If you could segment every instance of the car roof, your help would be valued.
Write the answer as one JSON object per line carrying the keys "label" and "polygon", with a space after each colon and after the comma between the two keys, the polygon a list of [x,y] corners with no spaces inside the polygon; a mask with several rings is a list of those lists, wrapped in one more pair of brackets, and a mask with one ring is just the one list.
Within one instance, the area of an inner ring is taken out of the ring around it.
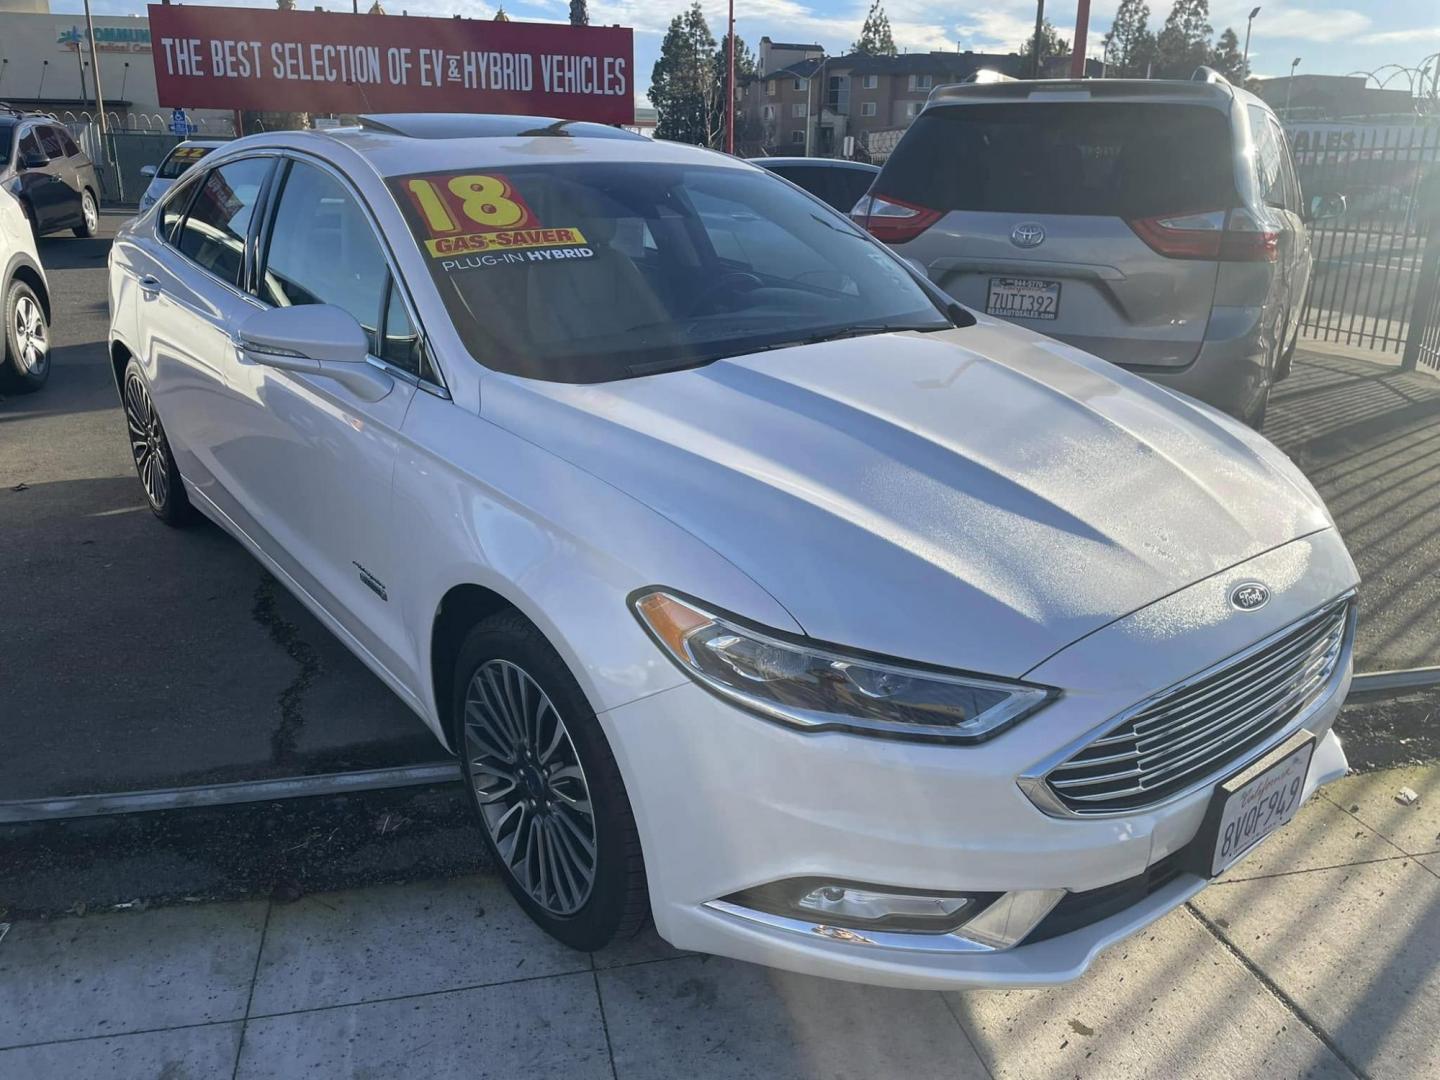
{"label": "car roof", "polygon": [[838,159],[797,156],[775,156],[771,157],[756,157],[748,159],[755,164],[766,168],[776,166],[813,166],[879,172],[879,167],[869,163]]}
{"label": "car roof", "polygon": [[614,163],[632,162],[685,164],[749,169],[749,163],[709,149],[654,139],[602,125],[540,117],[524,117],[475,114],[392,114],[363,117],[356,126],[321,130],[269,132],[226,143],[227,150],[239,151],[252,146],[291,147],[332,158],[340,147],[354,153],[381,177],[458,169],[588,161]]}

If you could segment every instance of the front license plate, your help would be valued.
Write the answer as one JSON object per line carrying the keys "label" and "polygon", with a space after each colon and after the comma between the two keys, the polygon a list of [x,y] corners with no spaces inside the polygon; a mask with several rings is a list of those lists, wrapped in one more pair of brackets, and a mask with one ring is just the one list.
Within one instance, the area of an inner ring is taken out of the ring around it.
{"label": "front license plate", "polygon": [[1057,318],[1061,282],[1051,280],[1010,278],[990,278],[989,283],[986,313],[1000,317],[1042,320],[1053,320]]}
{"label": "front license plate", "polygon": [[1219,874],[1264,838],[1291,820],[1299,809],[1315,741],[1313,736],[1302,734],[1264,760],[1217,788],[1216,799],[1220,806],[1210,869],[1212,877]]}

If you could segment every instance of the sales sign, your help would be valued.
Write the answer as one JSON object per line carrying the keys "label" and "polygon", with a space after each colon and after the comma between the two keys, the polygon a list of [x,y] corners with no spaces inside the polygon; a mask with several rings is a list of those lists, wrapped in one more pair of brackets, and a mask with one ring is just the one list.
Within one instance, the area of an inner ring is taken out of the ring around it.
{"label": "sales sign", "polygon": [[159,103],[177,107],[337,113],[431,112],[508,113],[627,124],[634,120],[633,40],[628,28],[233,8],[165,4],[148,6]]}

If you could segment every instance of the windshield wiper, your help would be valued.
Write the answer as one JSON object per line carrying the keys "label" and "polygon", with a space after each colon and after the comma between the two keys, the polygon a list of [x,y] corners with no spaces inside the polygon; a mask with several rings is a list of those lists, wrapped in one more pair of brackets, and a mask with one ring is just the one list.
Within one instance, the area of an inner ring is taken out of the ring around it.
{"label": "windshield wiper", "polygon": [[766,346],[766,349],[812,344],[883,333],[900,332],[918,332],[927,333],[953,328],[948,322],[940,324],[860,324],[824,331],[772,346]]}

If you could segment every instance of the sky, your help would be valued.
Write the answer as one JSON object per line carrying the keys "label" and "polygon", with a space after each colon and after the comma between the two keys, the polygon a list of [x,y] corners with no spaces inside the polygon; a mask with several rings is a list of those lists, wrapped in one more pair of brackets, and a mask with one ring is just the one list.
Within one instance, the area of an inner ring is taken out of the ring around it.
{"label": "sky", "polygon": [[[1287,74],[1292,60],[1300,57],[1299,73],[1339,74],[1375,70],[1392,63],[1415,69],[1440,50],[1440,0],[1303,0],[1302,4],[1261,2],[1249,46],[1252,71],[1261,77]],[[884,0],[897,45],[907,51],[962,50],[1011,52],[1033,31],[1035,0],[980,0],[976,4],[945,0]],[[753,50],[763,34],[777,41],[816,41],[834,55],[845,51],[858,35],[870,0],[736,0],[737,33]],[[644,94],[667,25],[689,0],[588,0],[592,23],[631,26],[635,31],[638,105],[649,104]],[[390,14],[491,17],[496,5],[474,0],[382,0]],[[524,21],[567,21],[569,0],[506,0],[504,7],[512,18]],[[1232,25],[1243,42],[1246,17],[1256,0],[1211,0],[1211,21],[1217,35]],[[1092,0],[1088,52],[1097,56],[1119,0]],[[1048,0],[1045,13],[1067,39],[1073,36],[1076,8],[1074,0]],[[144,0],[92,0],[95,14],[144,14]],[[718,0],[701,0],[715,38],[723,35],[727,8]],[[1169,0],[1150,0],[1152,30],[1158,30],[1169,10]],[[274,7],[270,0],[214,0],[224,6]],[[52,12],[80,11],[79,0],[50,0]],[[350,0],[318,0],[326,9],[350,11]],[[1402,74],[1387,83],[1392,89],[1406,85]],[[317,0],[300,0],[301,7],[315,6]]]}

